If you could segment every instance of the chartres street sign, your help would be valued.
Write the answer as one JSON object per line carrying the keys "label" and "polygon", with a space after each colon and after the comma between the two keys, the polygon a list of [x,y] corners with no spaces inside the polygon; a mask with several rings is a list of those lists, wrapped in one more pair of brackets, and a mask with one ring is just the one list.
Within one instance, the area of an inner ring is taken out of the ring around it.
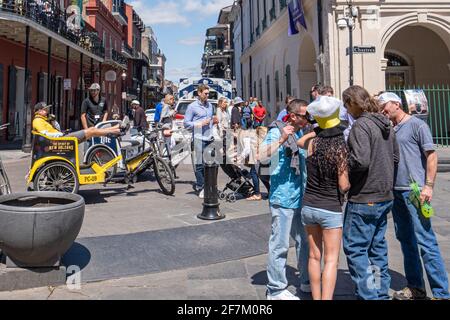
{"label": "chartres street sign", "polygon": [[[354,46],[353,48],[353,52],[354,54],[363,53],[375,53],[376,51],[376,47],[374,46]],[[346,51],[346,55],[350,54],[349,53],[349,48],[347,48]]]}

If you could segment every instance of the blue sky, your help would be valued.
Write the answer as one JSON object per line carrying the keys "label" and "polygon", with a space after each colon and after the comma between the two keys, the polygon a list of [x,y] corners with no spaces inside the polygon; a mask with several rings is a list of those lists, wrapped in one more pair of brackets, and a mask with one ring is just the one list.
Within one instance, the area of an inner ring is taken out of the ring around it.
{"label": "blue sky", "polygon": [[128,3],[133,6],[138,14],[146,25],[152,26],[158,40],[158,44],[160,48],[164,53],[167,59],[166,64],[166,79],[178,82],[180,77],[200,76],[200,68],[206,29],[215,25],[221,8],[232,4],[234,0],[133,0]]}

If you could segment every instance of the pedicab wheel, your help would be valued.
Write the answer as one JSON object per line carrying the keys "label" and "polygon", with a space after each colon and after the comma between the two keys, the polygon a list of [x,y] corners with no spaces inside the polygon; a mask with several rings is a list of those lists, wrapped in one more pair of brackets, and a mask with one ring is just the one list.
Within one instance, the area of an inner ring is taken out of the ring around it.
{"label": "pedicab wheel", "polygon": [[153,168],[155,175],[157,181],[163,193],[167,195],[173,195],[175,191],[175,181],[170,167],[161,157],[155,156],[153,163]]}
{"label": "pedicab wheel", "polygon": [[218,196],[220,200],[225,200],[227,196],[226,195],[224,192],[220,191],[218,191]]}
{"label": "pedicab wheel", "polygon": [[[99,146],[99,147],[94,148],[89,154],[87,158],[87,163],[89,164],[93,162],[94,162],[101,166],[105,165],[107,163],[115,158],[114,154],[111,151],[104,147]],[[115,165],[109,169],[105,172],[105,181],[107,182],[116,174],[117,170],[117,165]]]}
{"label": "pedicab wheel", "polygon": [[64,162],[58,161],[56,162],[48,163],[41,168],[36,175],[33,182],[35,192],[36,191],[55,191],[73,193],[77,193],[79,189],[79,181],[75,169],[70,165]]}
{"label": "pedicab wheel", "polygon": [[232,203],[236,202],[236,196],[232,193],[231,193],[227,195],[226,198],[227,201]]}

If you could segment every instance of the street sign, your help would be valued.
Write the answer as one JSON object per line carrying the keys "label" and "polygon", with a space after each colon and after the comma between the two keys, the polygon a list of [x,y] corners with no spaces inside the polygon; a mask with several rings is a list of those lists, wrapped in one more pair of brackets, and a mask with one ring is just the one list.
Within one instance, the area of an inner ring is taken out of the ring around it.
{"label": "street sign", "polygon": [[[365,53],[376,53],[376,47],[374,46],[353,46],[353,52],[354,54]],[[349,55],[349,48],[346,48],[346,55]]]}
{"label": "street sign", "polygon": [[64,90],[71,90],[71,79],[64,79]]}

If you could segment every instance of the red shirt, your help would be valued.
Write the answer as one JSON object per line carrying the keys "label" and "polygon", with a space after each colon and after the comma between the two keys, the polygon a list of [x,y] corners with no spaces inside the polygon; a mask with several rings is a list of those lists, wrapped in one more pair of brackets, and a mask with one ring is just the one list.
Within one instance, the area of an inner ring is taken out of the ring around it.
{"label": "red shirt", "polygon": [[264,106],[258,105],[253,109],[253,112],[256,118],[257,118],[256,120],[260,121],[265,117],[266,113],[266,108],[265,110]]}

